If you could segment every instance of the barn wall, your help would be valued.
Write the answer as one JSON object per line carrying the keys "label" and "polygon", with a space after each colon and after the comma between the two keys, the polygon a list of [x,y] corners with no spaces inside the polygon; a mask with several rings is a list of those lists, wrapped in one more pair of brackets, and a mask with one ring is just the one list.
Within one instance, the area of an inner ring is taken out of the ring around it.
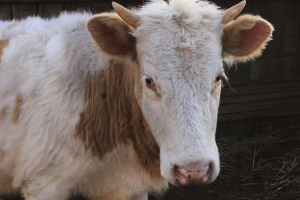
{"label": "barn wall", "polygon": [[[275,29],[273,36],[273,41],[270,42],[262,57],[255,61],[240,65],[228,72],[232,89],[227,85],[222,92],[219,121],[252,118],[296,114],[300,114],[300,36],[300,16],[299,11],[300,5],[300,1],[294,0],[252,0],[247,2],[246,6],[242,13],[249,13],[261,16],[269,21],[274,25]],[[221,6],[227,8],[239,2],[239,0],[217,0],[216,3]]]}
{"label": "barn wall", "polygon": [[[247,2],[247,6],[242,13],[247,13],[258,14],[272,23],[275,27],[274,40],[270,42],[262,57],[255,61],[244,64],[240,64],[228,71],[231,88],[228,85],[223,88],[219,116],[219,121],[264,117],[281,115],[300,114],[300,33],[299,29],[300,21],[300,1],[296,0],[252,0]],[[38,15],[46,18],[59,15],[60,11],[65,11],[87,10],[96,13],[112,10],[111,1],[89,0],[0,0],[0,18],[4,20],[17,19],[21,19],[27,16]],[[227,9],[241,0],[214,0],[216,4]],[[143,0],[115,0],[125,6],[139,5],[142,4]]]}

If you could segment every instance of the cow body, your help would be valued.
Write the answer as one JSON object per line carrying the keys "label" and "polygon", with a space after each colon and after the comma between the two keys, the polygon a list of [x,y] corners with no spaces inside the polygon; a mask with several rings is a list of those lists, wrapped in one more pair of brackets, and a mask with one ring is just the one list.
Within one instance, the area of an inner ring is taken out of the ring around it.
{"label": "cow body", "polygon": [[[99,74],[101,83],[97,89],[102,89],[100,99],[97,103],[108,105],[105,99],[109,99],[110,104],[113,97],[101,97],[105,94],[110,95],[106,90],[111,80],[104,79],[123,79],[114,75],[123,75],[125,70],[129,71],[124,63],[111,61],[106,56],[94,50],[94,43],[86,27],[87,20],[92,16],[86,14],[66,14],[47,22],[38,18],[30,18],[11,28],[3,29],[19,22],[8,22],[2,25],[2,39],[9,39],[9,43],[3,52],[1,67],[1,119],[0,152],[5,155],[1,161],[0,185],[0,193],[9,192],[17,188],[22,188],[27,199],[27,194],[34,196],[41,194],[56,195],[47,197],[49,199],[63,199],[73,190],[101,198],[110,195],[115,199],[131,198],[133,189],[137,194],[162,185],[166,185],[162,178],[152,179],[139,164],[138,156],[134,150],[133,143],[129,138],[126,144],[121,143],[115,147],[113,140],[102,138],[104,145],[110,146],[107,155],[105,151],[101,160],[94,156],[93,151],[82,151],[85,147],[80,138],[76,136],[76,132],[81,131],[79,126],[80,116],[84,110],[87,84],[86,80],[93,73]],[[110,123],[109,116],[105,116],[103,123]],[[98,106],[104,109],[102,113],[109,115],[106,107]],[[119,90],[116,85],[111,85],[111,89]],[[56,197],[58,191],[61,191],[62,196]],[[128,117],[117,113],[118,117]],[[117,198],[113,197],[114,190]],[[111,72],[106,71],[109,66]],[[104,73],[112,73],[108,76]],[[84,123],[82,129],[86,128]]]}
{"label": "cow body", "polygon": [[[161,192],[167,188],[167,182],[178,185],[208,183],[214,180],[219,172],[219,164],[218,151],[214,139],[221,84],[214,79],[223,71],[222,55],[227,55],[227,61],[246,59],[245,55],[233,55],[224,50],[222,43],[227,44],[229,40],[222,40],[223,30],[221,10],[205,2],[188,1],[186,10],[181,10],[184,2],[175,0],[169,4],[159,1],[151,3],[138,12],[142,19],[138,27],[128,25],[116,14],[104,14],[96,16],[86,13],[62,14],[59,18],[48,20],[35,17],[20,21],[0,22],[0,52],[1,56],[0,73],[0,194],[15,192],[21,192],[27,200],[44,199],[66,199],[73,194],[80,193],[91,199],[146,199],[149,191]],[[194,17],[202,9],[204,14]],[[198,6],[195,12],[190,12],[194,6]],[[190,170],[196,174],[187,176]],[[269,40],[270,34],[262,42]]]}

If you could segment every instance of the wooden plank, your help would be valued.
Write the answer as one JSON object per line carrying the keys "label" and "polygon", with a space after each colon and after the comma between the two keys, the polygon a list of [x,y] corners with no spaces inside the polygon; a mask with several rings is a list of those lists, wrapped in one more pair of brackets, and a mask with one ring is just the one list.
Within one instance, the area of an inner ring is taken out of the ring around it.
{"label": "wooden plank", "polygon": [[300,12],[299,14],[300,1],[295,2],[291,2],[287,1],[289,2],[285,2],[284,7],[281,9],[289,11],[285,13],[284,23],[284,27],[283,34],[284,35],[283,42],[283,47],[284,51],[299,51],[300,49],[300,38],[299,40],[300,28],[299,26],[300,22]]}
{"label": "wooden plank", "polygon": [[64,7],[63,3],[40,3],[38,7],[38,15],[44,18],[48,18],[60,16],[58,15],[63,11]]}
{"label": "wooden plank", "polygon": [[142,5],[147,2],[149,1],[146,0],[125,0],[127,1],[122,2],[124,1],[120,1],[121,4],[129,8],[135,7],[141,5]]}
{"label": "wooden plank", "polygon": [[242,85],[244,84],[238,85],[231,84],[231,88],[227,87],[222,89],[222,93],[221,91],[222,96],[234,96],[246,94],[254,94],[270,92],[288,91],[293,90],[299,90],[300,88],[300,81],[289,81],[285,82],[263,82],[259,83],[259,82],[251,84],[253,83],[249,82],[249,84]]}
{"label": "wooden plank", "polygon": [[[300,84],[300,74],[299,77],[285,77],[283,78],[279,77],[276,79],[271,79],[261,80],[255,81],[257,80],[245,81],[234,81],[230,80],[230,84],[232,87],[241,86],[248,86],[254,84],[265,84],[278,83],[295,82],[299,82]],[[227,82],[225,85],[225,88],[230,88],[229,84]]]}
{"label": "wooden plank", "polygon": [[[269,20],[272,24],[276,25],[275,30],[273,34],[273,39],[268,45],[265,51],[265,54],[267,54],[275,52],[284,52],[283,46],[284,40],[283,42],[284,37],[283,32],[285,25],[285,20],[286,12],[283,10],[287,1],[280,1],[276,0],[278,1],[269,1],[265,8],[259,12],[257,12],[257,14],[270,13],[268,14],[270,15],[266,16],[268,21]],[[274,10],[282,10],[282,12],[274,12]],[[261,2],[259,1],[255,1],[259,4]]]}
{"label": "wooden plank", "polygon": [[9,3],[78,3],[95,2],[99,2],[99,0],[0,0],[0,2]]}
{"label": "wooden plank", "polygon": [[[0,4],[1,2],[4,3],[92,3],[107,2],[111,3],[113,1],[104,0],[106,1],[94,0],[0,0]],[[120,3],[125,2],[129,2],[136,5],[142,3],[142,0],[116,0],[116,2]]]}
{"label": "wooden plank", "polygon": [[[266,54],[259,58],[258,59],[272,58],[285,57],[293,57],[300,56],[300,51],[289,51],[285,52],[277,52]],[[297,40],[292,40],[295,41]]]}
{"label": "wooden plank", "polygon": [[0,19],[3,20],[11,20],[12,18],[12,7],[10,3],[1,3],[0,6]]}
{"label": "wooden plank", "polygon": [[35,16],[36,14],[37,8],[37,4],[35,3],[18,3],[16,4],[12,4],[12,10],[13,18],[16,19],[21,19],[25,18],[29,16]]}
{"label": "wooden plank", "polygon": [[[243,11],[243,13],[249,13],[258,14],[270,21],[275,26],[274,39],[271,41],[260,59],[249,64],[238,65],[237,70],[230,70],[228,75],[230,79],[234,81],[243,80],[248,80],[250,79],[246,76],[251,74],[250,80],[254,80],[275,79],[279,77],[295,77],[300,75],[300,72],[294,73],[296,68],[299,67],[299,62],[294,62],[299,58],[300,38],[300,28],[299,26],[300,22],[299,11],[300,1],[272,1],[268,0],[264,1],[252,0],[254,1],[247,1],[247,5]],[[238,3],[238,1],[230,0],[220,1],[222,0],[217,0],[218,4],[223,6],[226,8]],[[288,10],[289,12],[274,13],[273,10]],[[286,57],[295,57],[293,58],[287,59]],[[244,68],[249,68],[250,65],[250,70]],[[271,9],[264,9],[268,7]],[[289,64],[287,62],[288,59]]]}
{"label": "wooden plank", "polygon": [[276,80],[279,78],[294,78],[292,77],[299,78],[300,76],[300,69],[299,65],[300,61],[300,56],[296,56],[292,57],[282,57],[274,58],[260,59],[255,62],[251,63],[251,80],[258,81],[267,79],[271,79]]}
{"label": "wooden plank", "polygon": [[0,4],[1,2],[6,3],[85,3],[89,2],[87,3],[94,2],[99,2],[99,0],[0,0]]}
{"label": "wooden plank", "polygon": [[273,92],[267,93],[251,94],[241,95],[225,97],[221,96],[221,100],[220,101],[221,105],[232,104],[244,102],[249,102],[266,100],[270,100],[277,99],[281,98],[300,97],[300,90],[290,90],[292,91],[287,91]]}
{"label": "wooden plank", "polygon": [[65,10],[70,12],[75,11],[91,11],[91,4],[89,3],[69,3],[65,4]]}
{"label": "wooden plank", "polygon": [[300,57],[299,56],[295,56],[293,57],[286,57],[270,58],[259,60],[258,59],[256,63],[251,63],[252,67],[251,74],[251,80],[255,80],[256,81],[260,80],[271,79],[275,80],[279,78],[293,78],[291,77],[299,78],[300,74],[300,69],[299,65],[300,61]]}
{"label": "wooden plank", "polygon": [[232,104],[221,105],[219,109],[219,114],[241,113],[253,111],[268,110],[274,110],[278,108],[285,108],[300,107],[300,98],[299,96],[297,97],[293,97],[277,99],[265,100],[261,101],[249,102],[244,102],[240,103]]}
{"label": "wooden plank", "polygon": [[[254,6],[253,10],[258,14],[270,21],[275,27],[275,31],[273,35],[273,40],[268,45],[261,59],[257,60],[257,62],[252,64],[251,80],[276,79],[278,77],[283,77],[296,76],[300,74],[291,73],[295,70],[294,61],[289,62],[292,64],[287,64],[285,56],[286,57],[294,56],[293,60],[298,57],[299,51],[299,39],[297,30],[299,26],[299,22],[298,18],[299,14],[298,9],[294,9],[300,6],[299,2],[285,1],[253,1]],[[273,13],[273,10],[288,10],[288,12]],[[268,7],[271,9],[264,9]]]}
{"label": "wooden plank", "polygon": [[[233,67],[230,67],[228,71],[228,67],[225,67],[225,72],[229,78],[229,80],[234,81],[249,81],[251,78],[251,67],[252,63],[248,62],[249,63],[240,63]],[[253,62],[255,62],[254,60]]]}
{"label": "wooden plank", "polygon": [[299,115],[300,113],[300,107],[292,107],[290,108],[281,108],[269,110],[265,110],[248,112],[241,113],[225,114],[220,114],[218,117],[218,122],[225,121],[239,120],[257,118],[261,118],[278,116],[289,115],[295,115],[295,114]]}
{"label": "wooden plank", "polygon": [[113,9],[110,2],[106,2],[108,3],[92,3],[91,6],[92,13],[96,13],[107,12],[114,10]]}

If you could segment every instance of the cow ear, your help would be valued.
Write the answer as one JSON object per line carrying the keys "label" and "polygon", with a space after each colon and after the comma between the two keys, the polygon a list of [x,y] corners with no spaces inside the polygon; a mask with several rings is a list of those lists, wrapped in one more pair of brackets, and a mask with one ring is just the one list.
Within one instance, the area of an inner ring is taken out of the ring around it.
{"label": "cow ear", "polygon": [[124,56],[134,51],[135,42],[135,38],[130,34],[131,27],[120,18],[117,14],[109,13],[102,13],[104,14],[96,15],[88,21],[87,26],[89,31],[101,50],[108,54],[113,55],[122,55]]}
{"label": "cow ear", "polygon": [[254,59],[262,54],[262,50],[266,47],[267,43],[272,39],[272,33],[274,29],[272,25],[267,21],[258,16],[248,15],[244,15],[231,22],[226,25],[223,29],[222,43],[223,49],[223,60],[228,63],[231,64],[236,61],[241,62],[245,62],[249,60]]}

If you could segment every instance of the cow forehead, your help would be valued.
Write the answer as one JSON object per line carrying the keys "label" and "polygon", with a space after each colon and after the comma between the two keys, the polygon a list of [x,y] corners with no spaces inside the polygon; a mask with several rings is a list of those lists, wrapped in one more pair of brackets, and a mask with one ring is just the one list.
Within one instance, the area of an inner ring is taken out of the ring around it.
{"label": "cow forehead", "polygon": [[[210,34],[193,31],[185,30],[185,28],[179,27],[177,34],[173,35],[166,31],[149,33],[144,37],[138,38],[138,43],[137,47],[138,53],[142,58],[140,63],[143,69],[150,73],[154,71],[159,78],[166,83],[168,79],[173,83],[177,83],[181,85],[185,83],[196,86],[203,87],[206,91],[210,90],[211,81],[215,78],[216,74],[222,69],[221,46],[221,37],[219,32],[213,32]],[[149,74],[153,76],[155,74]]]}
{"label": "cow forehead", "polygon": [[143,62],[150,62],[155,66],[158,73],[162,73],[166,72],[166,76],[171,74],[175,78],[177,73],[179,77],[190,79],[199,76],[209,76],[212,78],[222,65],[221,56],[221,30],[223,26],[221,22],[222,18],[221,12],[217,7],[206,2],[172,0],[170,4],[159,1],[153,2],[144,7],[139,13],[142,19],[142,23],[133,34],[137,39],[137,46],[138,54],[143,57]]}
{"label": "cow forehead", "polygon": [[[213,4],[209,3],[205,1],[189,0],[184,1],[182,0],[170,0],[168,5],[165,1],[159,0],[155,0],[150,2],[143,6],[139,13],[143,21],[158,23],[162,21],[166,22],[171,19],[174,20],[179,24],[187,26],[194,28],[201,26],[206,26],[214,29],[217,24],[222,20],[222,15],[221,15],[223,11]],[[218,23],[213,23],[216,21]]]}
{"label": "cow forehead", "polygon": [[139,31],[144,33],[159,32],[169,36],[179,36],[186,35],[190,32],[191,36],[195,35],[193,31],[196,33],[203,32],[201,33],[217,32],[221,30],[225,26],[221,23],[222,19],[222,11],[216,6],[205,1],[187,0],[188,1],[176,0],[171,0],[168,5],[165,1],[155,0],[145,5],[138,13],[141,18],[141,24],[138,28]]}

